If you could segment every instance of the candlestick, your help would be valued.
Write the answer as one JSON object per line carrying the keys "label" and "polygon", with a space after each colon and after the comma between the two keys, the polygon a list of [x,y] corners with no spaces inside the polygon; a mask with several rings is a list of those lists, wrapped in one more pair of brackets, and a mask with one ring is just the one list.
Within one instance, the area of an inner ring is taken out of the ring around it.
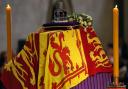
{"label": "candlestick", "polygon": [[117,7],[117,4],[114,9],[113,7],[113,51],[114,63],[113,67],[114,71],[113,75],[114,79],[114,81],[110,86],[109,85],[107,89],[126,89],[126,86],[120,83],[119,82],[119,33],[118,35],[119,31],[119,11]]}
{"label": "candlestick", "polygon": [[8,62],[12,57],[12,53],[11,42],[11,8],[9,4],[7,4],[6,9],[6,24],[7,38],[7,58]]}
{"label": "candlestick", "polygon": [[113,49],[114,63],[114,76],[113,74],[114,78],[114,82],[117,86],[119,83],[119,78],[118,80],[119,76],[119,43],[118,39],[119,41],[118,33],[118,29],[119,25],[118,27],[119,17],[119,11],[117,7],[117,4],[114,9],[113,7]]}

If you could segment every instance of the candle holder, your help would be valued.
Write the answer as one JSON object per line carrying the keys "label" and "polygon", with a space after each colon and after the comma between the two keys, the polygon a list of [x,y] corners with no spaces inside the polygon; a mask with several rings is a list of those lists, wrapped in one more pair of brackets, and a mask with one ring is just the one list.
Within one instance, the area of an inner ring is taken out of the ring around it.
{"label": "candle holder", "polygon": [[125,84],[120,82],[119,84],[118,78],[114,78],[114,82],[110,84],[107,88],[108,89],[126,89],[126,85],[123,85]]}
{"label": "candle holder", "polygon": [[116,86],[112,84],[106,88],[109,89],[126,89],[126,86],[124,85],[120,85]]}

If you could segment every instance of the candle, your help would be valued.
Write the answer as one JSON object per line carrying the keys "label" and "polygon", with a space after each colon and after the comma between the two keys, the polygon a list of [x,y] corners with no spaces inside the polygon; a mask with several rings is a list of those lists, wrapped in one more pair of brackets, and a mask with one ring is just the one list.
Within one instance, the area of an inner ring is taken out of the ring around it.
{"label": "candle", "polygon": [[7,4],[6,9],[6,24],[7,38],[7,58],[8,62],[12,57],[12,53],[11,42],[11,8],[9,4]]}
{"label": "candle", "polygon": [[113,49],[114,63],[114,76],[113,74],[114,78],[114,81],[116,85],[118,85],[119,71],[119,43],[118,39],[119,41],[118,36],[118,29],[119,25],[118,27],[119,17],[119,11],[117,7],[117,4],[114,9],[113,7]]}

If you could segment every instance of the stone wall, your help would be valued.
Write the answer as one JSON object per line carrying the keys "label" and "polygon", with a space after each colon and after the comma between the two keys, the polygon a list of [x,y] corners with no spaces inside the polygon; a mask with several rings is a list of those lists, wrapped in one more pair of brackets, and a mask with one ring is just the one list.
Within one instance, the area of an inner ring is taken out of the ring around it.
{"label": "stone wall", "polygon": [[[10,0],[9,4],[10,3],[12,7],[12,47],[14,52],[16,52],[17,47],[17,43],[19,39],[26,39],[27,35],[32,32],[37,31],[35,30],[43,24],[43,23],[47,22],[49,8],[49,4],[53,4],[50,2],[57,1],[55,0],[17,0]],[[73,10],[78,13],[85,13],[92,16],[94,21],[93,25],[94,25],[95,30],[100,38],[102,42],[104,45],[104,47],[107,43],[112,42],[112,5],[112,0],[72,0],[72,2]],[[2,0],[0,4],[0,52],[4,50],[6,50],[6,34],[5,23],[6,25],[5,18],[5,9],[6,1],[4,0]]]}

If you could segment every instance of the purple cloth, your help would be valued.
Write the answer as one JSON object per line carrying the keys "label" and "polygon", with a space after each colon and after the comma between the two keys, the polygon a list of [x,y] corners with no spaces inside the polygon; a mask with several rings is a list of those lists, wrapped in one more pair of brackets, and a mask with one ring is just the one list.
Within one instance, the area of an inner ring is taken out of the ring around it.
{"label": "purple cloth", "polygon": [[89,77],[78,85],[70,89],[106,89],[109,84],[111,83],[111,79],[112,75],[111,73],[99,73],[93,76],[91,76]]}
{"label": "purple cloth", "polygon": [[80,22],[76,22],[72,21],[74,22],[50,22],[42,25],[45,27],[52,26],[76,26],[77,25],[78,27],[79,23]]}

